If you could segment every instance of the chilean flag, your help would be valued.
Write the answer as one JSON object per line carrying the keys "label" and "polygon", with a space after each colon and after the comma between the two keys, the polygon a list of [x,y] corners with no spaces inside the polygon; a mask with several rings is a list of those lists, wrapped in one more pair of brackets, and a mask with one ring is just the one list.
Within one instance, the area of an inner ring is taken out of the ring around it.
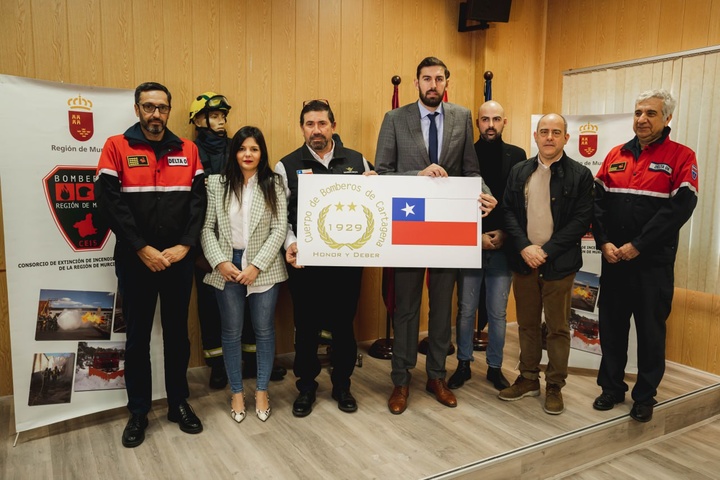
{"label": "chilean flag", "polygon": [[399,245],[474,246],[478,246],[478,217],[479,213],[477,199],[422,198],[392,197],[392,245]]}

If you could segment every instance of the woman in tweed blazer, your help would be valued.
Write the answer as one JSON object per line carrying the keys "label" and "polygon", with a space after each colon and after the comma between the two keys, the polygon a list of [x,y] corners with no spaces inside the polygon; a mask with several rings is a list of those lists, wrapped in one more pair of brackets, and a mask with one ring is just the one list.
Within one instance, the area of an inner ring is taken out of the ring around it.
{"label": "woman in tweed blazer", "polygon": [[287,202],[281,178],[272,171],[269,165],[267,148],[262,132],[256,127],[247,126],[240,129],[232,139],[228,161],[223,175],[212,175],[207,178],[208,207],[201,237],[202,248],[213,271],[205,276],[204,282],[215,287],[221,316],[221,338],[227,372],[232,394],[231,416],[238,424],[246,417],[242,378],[241,334],[243,329],[245,300],[250,302],[251,319],[256,336],[257,362],[256,415],[265,422],[271,412],[267,392],[275,351],[274,314],[280,283],[287,279],[284,259],[280,251],[286,235],[287,226],[286,217]]}

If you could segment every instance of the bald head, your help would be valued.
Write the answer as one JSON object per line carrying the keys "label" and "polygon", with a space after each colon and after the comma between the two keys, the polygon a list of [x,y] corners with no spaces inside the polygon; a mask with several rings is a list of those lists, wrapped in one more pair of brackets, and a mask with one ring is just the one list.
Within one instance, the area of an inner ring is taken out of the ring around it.
{"label": "bald head", "polygon": [[486,141],[491,142],[499,139],[507,122],[503,108],[498,102],[492,101],[487,101],[478,108],[478,115],[476,120],[476,124],[480,132],[481,138]]}
{"label": "bald head", "polygon": [[534,138],[538,147],[538,156],[545,165],[548,165],[559,159],[563,155],[563,150],[570,136],[567,132],[567,120],[561,115],[553,113],[542,116],[538,122]]}

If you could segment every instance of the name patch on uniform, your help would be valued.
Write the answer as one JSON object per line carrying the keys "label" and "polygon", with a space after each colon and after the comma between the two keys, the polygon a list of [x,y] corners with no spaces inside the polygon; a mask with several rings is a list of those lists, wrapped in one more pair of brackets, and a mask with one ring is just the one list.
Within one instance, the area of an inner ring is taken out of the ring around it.
{"label": "name patch on uniform", "polygon": [[345,174],[357,174],[360,173],[353,168],[354,167],[349,166],[345,168],[346,169],[342,172]]}
{"label": "name patch on uniform", "polygon": [[168,165],[171,166],[187,166],[188,162],[187,157],[168,157]]}
{"label": "name patch on uniform", "polygon": [[627,166],[627,162],[620,162],[622,163],[617,163],[610,165],[609,169],[609,173],[625,171],[625,170]]}
{"label": "name patch on uniform", "polygon": [[126,157],[128,167],[145,167],[149,166],[148,158],[144,155],[135,155],[131,156]]}
{"label": "name patch on uniform", "polygon": [[303,174],[313,174],[312,169],[298,169],[296,172],[298,175]]}
{"label": "name patch on uniform", "polygon": [[659,163],[654,163],[654,162],[649,165],[649,170],[654,171],[661,171],[666,173],[670,175],[672,175],[673,170],[671,166],[667,164]]}

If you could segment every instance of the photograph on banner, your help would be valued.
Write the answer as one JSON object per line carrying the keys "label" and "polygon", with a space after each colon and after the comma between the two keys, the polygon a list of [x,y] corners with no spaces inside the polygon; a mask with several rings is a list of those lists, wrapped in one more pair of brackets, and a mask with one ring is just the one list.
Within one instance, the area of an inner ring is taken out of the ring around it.
{"label": "photograph on banner", "polygon": [[113,333],[126,333],[126,326],[123,315],[122,310],[122,292],[117,288],[117,293],[115,297],[115,306],[113,318]]}
{"label": "photograph on banner", "polygon": [[[19,432],[80,416],[125,405],[128,398],[123,388],[87,390],[77,396],[73,392],[75,365],[79,341],[105,343],[108,350],[117,342],[124,343],[125,337],[120,311],[114,314],[116,324],[113,332],[113,315],[117,286],[113,255],[115,237],[99,217],[94,188],[94,178],[100,156],[107,138],[121,133],[137,122],[133,90],[103,88],[0,75],[0,138],[3,148],[0,166],[11,351],[12,357],[15,430]],[[164,395],[160,321],[152,334],[153,391],[158,391],[154,398]],[[30,109],[33,115],[17,115]],[[36,405],[53,405],[38,409]]]}
{"label": "photograph on banner", "polygon": [[571,347],[580,350],[597,355],[601,354],[599,339],[599,325],[596,311],[599,289],[599,275],[584,271],[580,271],[576,274],[571,294],[571,310],[569,322],[571,341]]}
{"label": "photograph on banner", "polygon": [[[599,333],[597,301],[601,294],[600,279],[602,254],[596,247],[592,232],[588,231],[581,241],[583,258],[583,267],[576,275],[572,293],[571,315],[569,321],[571,332],[571,352],[569,362],[571,367],[598,369],[600,364],[601,356]],[[567,132],[570,136],[564,150],[569,157],[587,167],[595,175],[611,149],[632,137],[632,112],[623,114],[573,115],[564,115],[567,125]],[[632,346],[626,371],[631,372],[636,371],[636,360]],[[542,115],[537,114],[531,116],[531,138]],[[531,142],[530,156],[535,156],[539,152],[535,142]],[[630,341],[634,345],[635,331],[631,328]]]}
{"label": "photograph on banner", "polygon": [[69,352],[67,353],[35,353],[33,359],[28,401],[27,405],[30,407],[34,406],[70,403],[71,399],[73,378],[73,371],[75,360],[75,353]]}
{"label": "photograph on banner", "polygon": [[463,268],[480,268],[482,255],[481,244],[481,214],[478,199],[482,186],[481,177],[456,177],[434,178],[422,176],[399,176],[321,175],[299,174],[297,243],[299,265]]}
{"label": "photograph on banner", "polygon": [[115,292],[103,292],[60,290],[48,290],[42,289],[40,293],[35,340],[39,341],[60,340],[109,340],[111,333],[111,324]]}
{"label": "photograph on banner", "polygon": [[124,342],[78,342],[77,363],[75,374],[74,387],[74,392],[117,389],[125,389],[125,369],[124,364],[125,346]]}

